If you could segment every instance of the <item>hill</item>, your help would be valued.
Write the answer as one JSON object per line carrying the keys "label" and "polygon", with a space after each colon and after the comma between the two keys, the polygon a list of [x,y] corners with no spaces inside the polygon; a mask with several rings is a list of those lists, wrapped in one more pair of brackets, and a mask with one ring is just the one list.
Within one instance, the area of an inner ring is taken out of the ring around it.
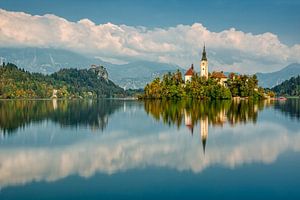
{"label": "hill", "polygon": [[131,88],[136,89],[145,87],[147,83],[151,82],[154,78],[159,77],[161,77],[168,72],[176,72],[177,69],[180,69],[180,71],[184,72],[184,70],[178,66],[167,64],[154,62],[144,61],[138,61],[130,63],[121,65],[114,65],[107,63],[102,63],[103,65],[107,67],[108,71],[111,75],[112,80],[114,80],[117,84],[126,89]]}
{"label": "hill", "polygon": [[294,96],[300,96],[300,75],[296,76],[298,77],[293,77],[274,87],[272,89],[277,95]]}
{"label": "hill", "polygon": [[256,74],[259,81],[260,85],[261,86],[265,88],[271,88],[281,83],[286,80],[290,79],[291,77],[296,76],[299,74],[300,74],[300,64],[296,63],[292,64],[291,64],[280,70],[275,72],[269,73],[258,73]]}
{"label": "hill", "polygon": [[68,68],[87,69],[93,64],[101,64],[106,68],[110,76],[110,78],[113,82],[126,89],[131,88],[135,89],[142,88],[155,77],[160,76],[169,71],[174,72],[178,69],[183,70],[178,66],[156,62],[140,61],[132,62],[125,64],[113,64],[97,58],[93,58],[69,51],[59,49],[39,48],[0,48],[0,63],[5,62],[15,63],[18,66],[28,71],[48,74],[56,72],[63,68]]}
{"label": "hill", "polygon": [[49,98],[53,95],[53,91],[57,89],[57,96],[62,98],[77,97],[89,97],[93,98],[108,97],[114,96],[115,97],[120,97],[125,96],[124,90],[109,80],[104,77],[99,76],[96,69],[62,69],[50,75],[44,75],[40,73],[31,73],[19,68],[13,64],[9,63],[0,67],[0,98]]}

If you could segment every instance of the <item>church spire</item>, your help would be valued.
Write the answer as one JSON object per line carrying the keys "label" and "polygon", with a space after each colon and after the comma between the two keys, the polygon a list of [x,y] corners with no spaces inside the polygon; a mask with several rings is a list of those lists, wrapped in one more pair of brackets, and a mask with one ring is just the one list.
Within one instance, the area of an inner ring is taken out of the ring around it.
{"label": "church spire", "polygon": [[202,140],[203,154],[205,155],[206,142],[206,138],[203,138]]}
{"label": "church spire", "polygon": [[205,47],[205,43],[204,45],[202,55],[202,59],[200,60],[204,61],[202,60],[207,61],[206,52]]}

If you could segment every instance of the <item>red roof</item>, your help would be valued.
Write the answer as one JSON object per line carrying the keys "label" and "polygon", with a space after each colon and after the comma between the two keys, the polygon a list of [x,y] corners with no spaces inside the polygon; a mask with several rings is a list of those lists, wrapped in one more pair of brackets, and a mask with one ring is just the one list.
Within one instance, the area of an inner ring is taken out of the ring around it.
{"label": "red roof", "polygon": [[222,73],[224,72],[213,72],[211,77],[214,78],[227,78],[227,76]]}
{"label": "red roof", "polygon": [[195,71],[194,73],[194,68],[192,64],[191,66],[187,71],[185,74],[186,77],[186,75],[190,76],[194,75]]}

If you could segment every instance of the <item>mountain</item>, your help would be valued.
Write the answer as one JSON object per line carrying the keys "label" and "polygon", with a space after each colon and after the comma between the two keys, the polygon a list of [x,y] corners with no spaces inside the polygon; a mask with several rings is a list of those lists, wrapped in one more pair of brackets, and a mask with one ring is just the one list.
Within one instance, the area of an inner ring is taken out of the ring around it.
{"label": "mountain", "polygon": [[79,54],[64,50],[57,49],[41,48],[0,48],[0,57],[1,65],[3,61],[4,62],[8,62],[13,63],[19,67],[32,72],[37,72],[47,74],[53,73],[58,71],[62,68],[78,68],[80,69],[88,67],[96,61],[96,59],[91,59],[86,57]]}
{"label": "mountain", "polygon": [[115,65],[108,63],[100,63],[107,67],[107,69],[110,75],[112,80],[113,80],[122,87],[126,89],[131,88],[136,89],[140,88],[144,88],[146,84],[151,82],[155,77],[162,77],[162,75],[168,72],[174,72],[178,69],[183,72],[184,70],[178,66],[174,65],[167,64],[154,62],[144,61],[138,61],[130,63],[126,64],[120,65]]}
{"label": "mountain", "polygon": [[31,73],[19,68],[15,64],[8,63],[0,66],[0,98],[8,99],[21,98],[41,98],[60,97],[58,98],[83,97],[95,98],[106,97],[122,97],[126,96],[125,92],[123,89],[116,85],[105,76],[104,69],[100,67],[96,67],[89,69],[62,69],[50,75],[46,75],[39,73]]}
{"label": "mountain", "polygon": [[300,75],[296,76],[298,77],[292,77],[291,79],[287,80],[276,86],[271,89],[278,95],[283,96],[281,95],[296,96],[300,96]]}
{"label": "mountain", "polygon": [[286,80],[290,79],[291,77],[296,76],[299,74],[300,74],[300,64],[296,63],[294,63],[287,66],[279,71],[274,72],[270,73],[258,73],[256,74],[259,81],[259,85],[265,88],[271,88],[281,83]]}
{"label": "mountain", "polygon": [[83,69],[90,68],[91,64],[103,65],[107,69],[109,78],[118,85],[126,89],[131,88],[135,89],[144,87],[147,83],[152,81],[154,77],[159,76],[169,71],[173,72],[179,69],[184,72],[179,66],[155,62],[139,61],[120,65],[102,61],[102,60],[85,56],[80,54],[65,50],[44,48],[0,48],[0,63],[5,62],[13,63],[22,68],[31,72],[37,72],[45,74],[48,74],[56,72],[63,68],[72,68]]}

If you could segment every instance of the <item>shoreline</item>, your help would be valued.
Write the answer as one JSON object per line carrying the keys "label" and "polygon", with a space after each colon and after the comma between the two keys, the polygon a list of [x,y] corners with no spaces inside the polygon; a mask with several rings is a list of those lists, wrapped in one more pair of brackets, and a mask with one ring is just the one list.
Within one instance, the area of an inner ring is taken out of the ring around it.
{"label": "shoreline", "polygon": [[[16,98],[8,99],[0,98],[0,101],[19,100],[27,100],[31,101],[36,100],[42,101],[57,100],[139,100],[170,100],[170,101],[174,100],[178,101],[185,100],[187,99],[172,99],[154,98],[147,98],[129,97],[123,97],[125,98],[119,97],[114,98],[112,97],[104,97],[102,98]],[[230,100],[234,101],[241,100],[253,100],[253,98],[251,97],[233,97],[230,99],[194,99],[198,101],[198,100],[203,101],[201,100],[210,101],[226,101]],[[280,100],[280,98],[278,97],[273,97],[275,98],[271,98],[257,99],[258,100]],[[300,99],[300,97],[298,96],[287,96],[286,99]]]}
{"label": "shoreline", "polygon": [[21,100],[36,101],[34,100],[43,101],[60,100],[138,100],[138,98],[132,97],[128,97],[122,98],[116,97],[118,98],[20,98],[6,99],[0,98],[0,101],[4,101],[17,100]]}

